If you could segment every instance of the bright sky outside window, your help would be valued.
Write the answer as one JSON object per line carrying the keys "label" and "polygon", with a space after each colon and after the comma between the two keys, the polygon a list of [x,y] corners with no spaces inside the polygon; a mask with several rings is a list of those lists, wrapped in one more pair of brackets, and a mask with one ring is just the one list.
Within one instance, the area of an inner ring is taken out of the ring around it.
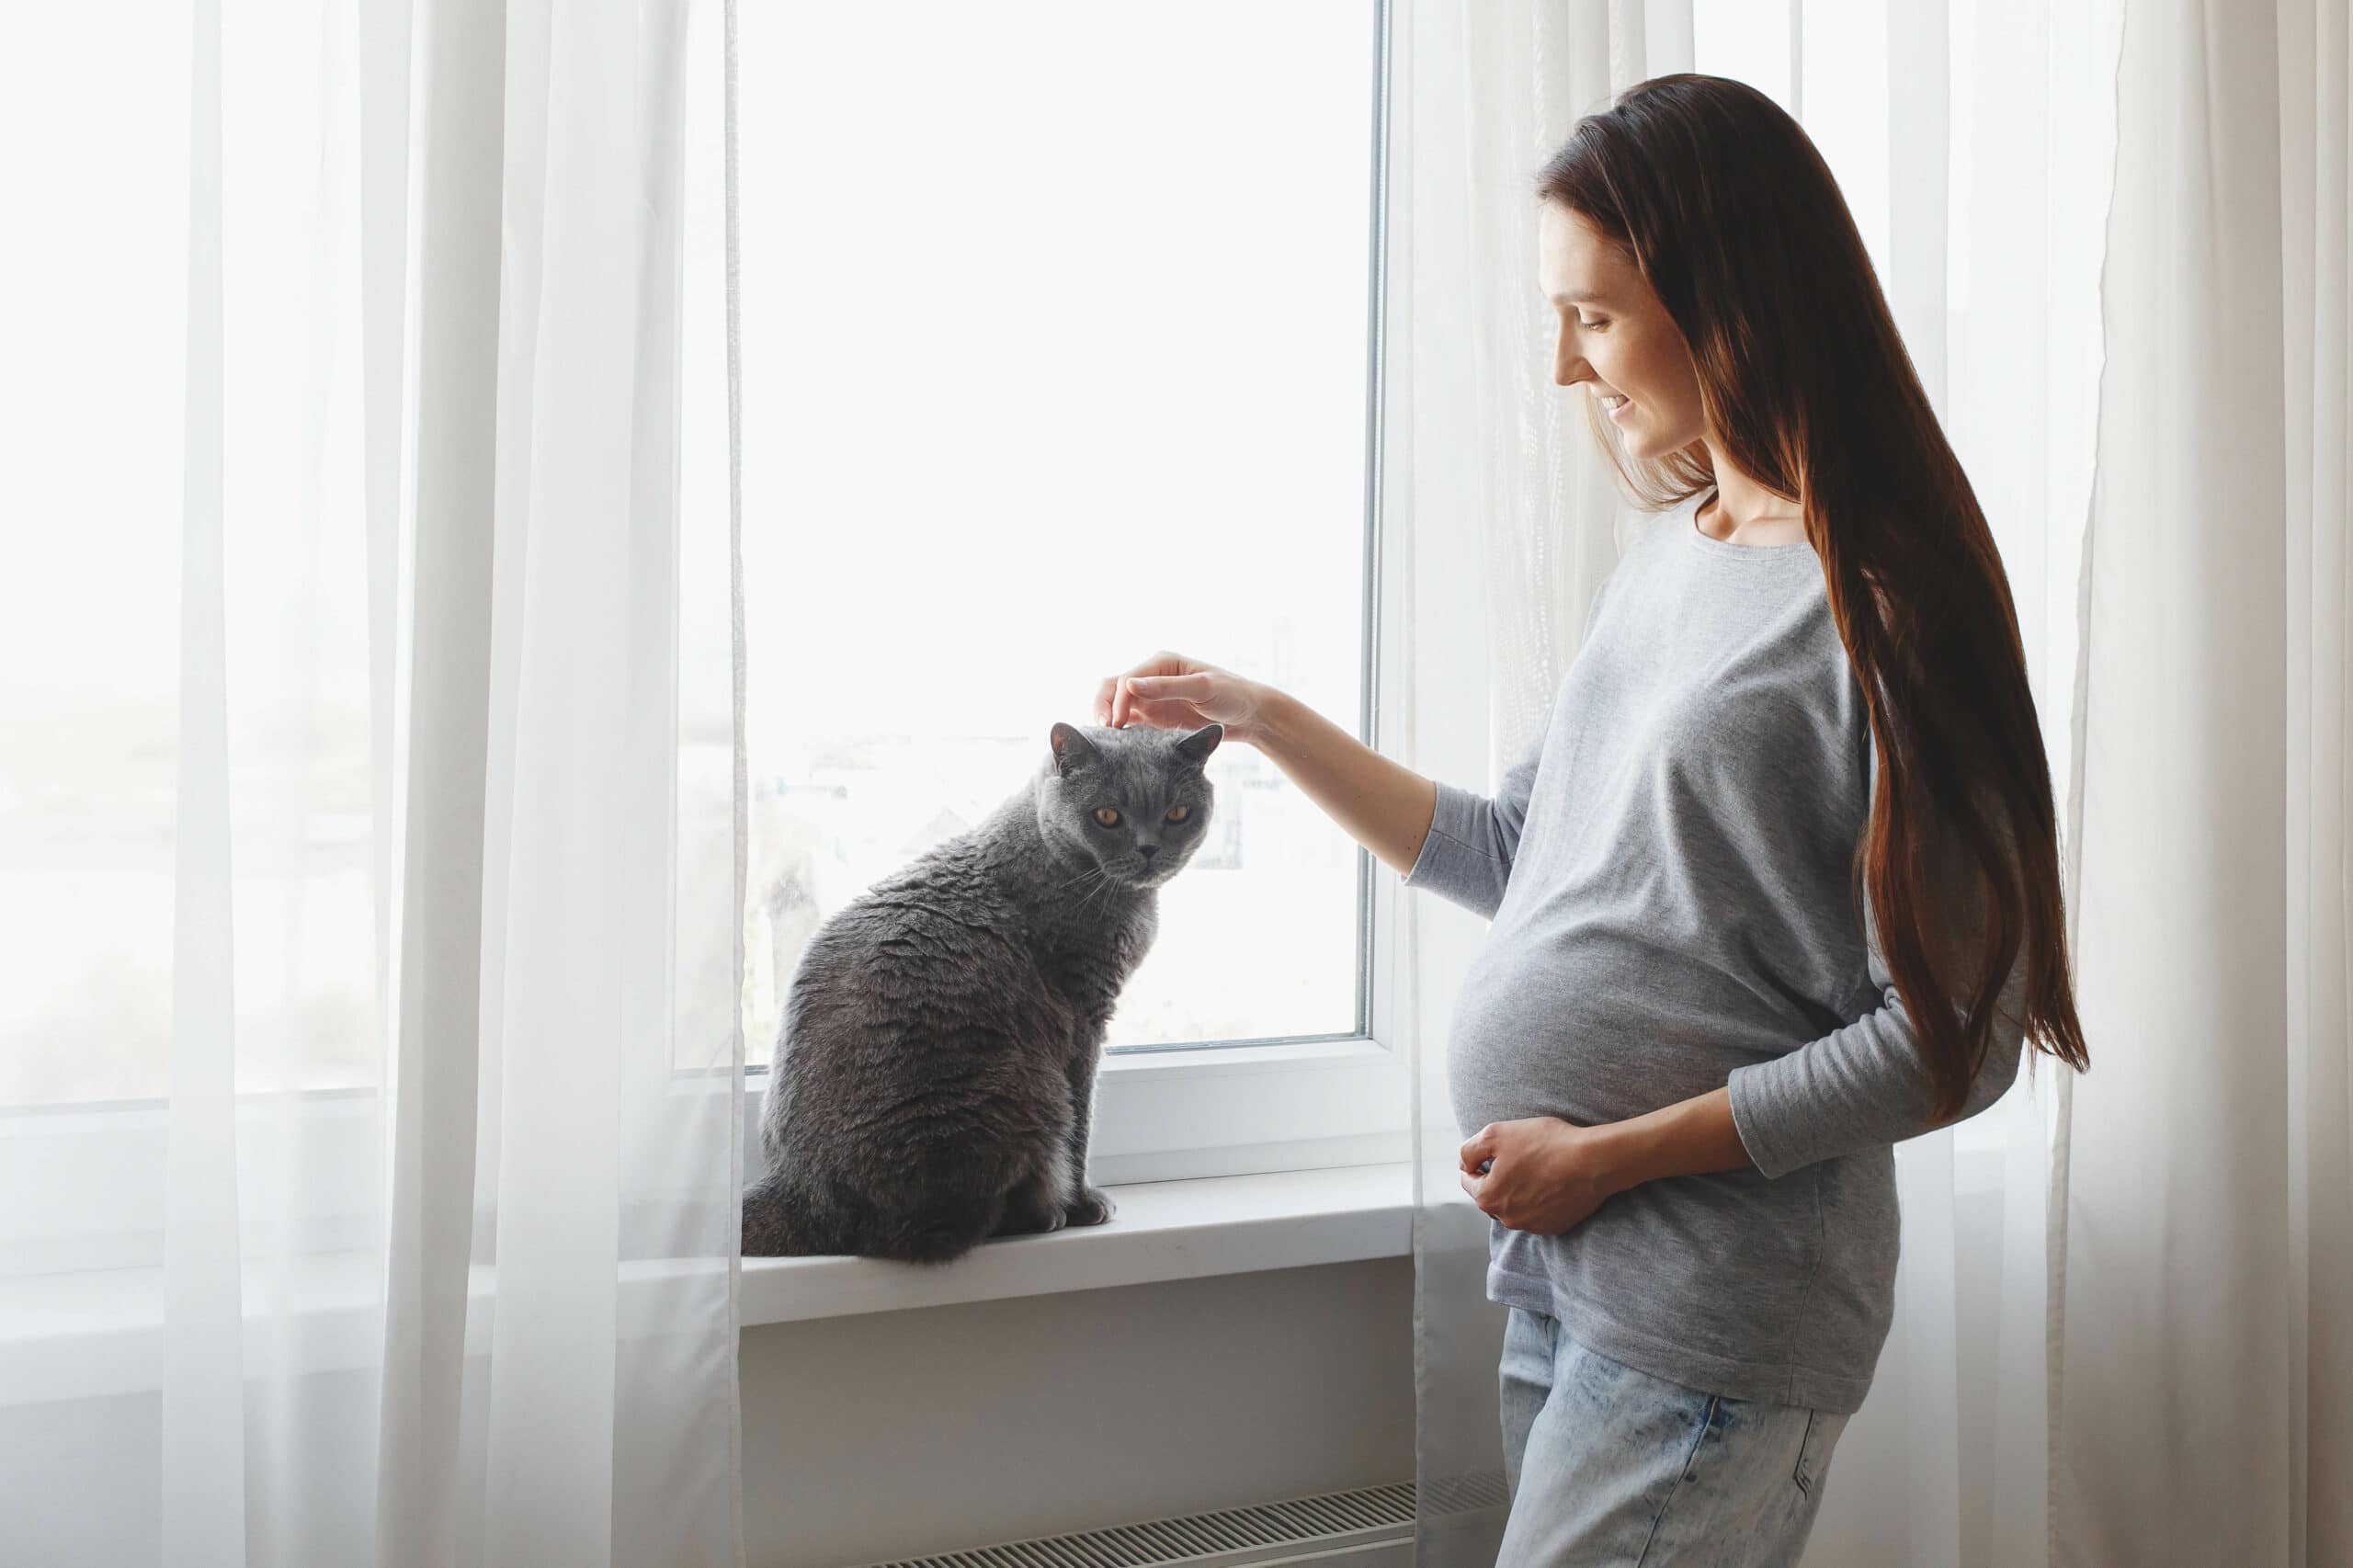
{"label": "bright sky outside window", "polygon": [[[882,875],[978,820],[1040,763],[1053,722],[1086,722],[1095,682],[1165,646],[1268,680],[1352,728],[1360,707],[1376,8],[1219,4],[1169,9],[1069,4],[995,7],[745,7],[741,18],[740,206],[752,854],[747,901],[747,1051],[767,1060],[784,983],[814,926]],[[1219,818],[1198,858],[1163,893],[1161,938],[1113,1019],[1111,1047],[1351,1032],[1358,1027],[1358,849],[1255,751],[1234,744],[1212,760]]]}

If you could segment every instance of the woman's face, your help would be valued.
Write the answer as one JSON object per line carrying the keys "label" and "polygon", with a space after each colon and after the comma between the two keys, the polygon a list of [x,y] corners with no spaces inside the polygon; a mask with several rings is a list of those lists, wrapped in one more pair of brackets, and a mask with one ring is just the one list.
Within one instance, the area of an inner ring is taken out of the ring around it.
{"label": "woman's face", "polygon": [[1618,428],[1625,453],[1639,460],[1662,457],[1701,440],[1706,433],[1697,374],[1679,330],[1638,267],[1581,216],[1553,200],[1540,203],[1539,279],[1559,319],[1554,381],[1563,387],[1586,386]]}

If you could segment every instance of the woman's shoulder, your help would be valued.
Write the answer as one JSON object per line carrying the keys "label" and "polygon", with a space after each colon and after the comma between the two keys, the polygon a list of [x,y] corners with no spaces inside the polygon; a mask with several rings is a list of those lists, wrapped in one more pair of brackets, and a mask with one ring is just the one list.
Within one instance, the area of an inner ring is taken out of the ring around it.
{"label": "woman's shoulder", "polygon": [[1661,510],[1621,509],[1614,527],[1618,558],[1604,580],[1603,587],[1619,579],[1643,576],[1675,559],[1679,530],[1691,527],[1690,513],[1698,498],[1692,496]]}
{"label": "woman's shoulder", "polygon": [[1616,560],[1596,586],[1587,607],[1584,637],[1589,642],[1608,615],[1608,607],[1612,599],[1645,599],[1662,589],[1641,585],[1644,579],[1655,579],[1662,562],[1671,560],[1674,542],[1674,517],[1680,512],[1688,520],[1688,500],[1665,511],[1620,511],[1615,525]]}
{"label": "woman's shoulder", "polygon": [[1663,550],[1677,542],[1680,533],[1693,528],[1693,515],[1707,493],[1695,492],[1661,508],[1637,507],[1623,512],[1618,527],[1621,558],[1630,557],[1639,550]]}

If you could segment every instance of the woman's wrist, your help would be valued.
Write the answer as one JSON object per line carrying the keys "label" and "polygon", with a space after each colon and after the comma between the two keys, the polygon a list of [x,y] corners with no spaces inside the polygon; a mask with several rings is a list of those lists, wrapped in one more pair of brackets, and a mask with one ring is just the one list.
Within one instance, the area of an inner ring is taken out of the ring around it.
{"label": "woman's wrist", "polygon": [[1672,1176],[1753,1167],[1732,1113],[1727,1087],[1692,1097],[1653,1112],[1597,1128],[1607,1180],[1612,1191],[1622,1191],[1645,1182]]}
{"label": "woman's wrist", "polygon": [[1242,739],[1271,758],[1282,756],[1295,737],[1299,706],[1294,699],[1279,688],[1252,681],[1252,716],[1249,733]]}

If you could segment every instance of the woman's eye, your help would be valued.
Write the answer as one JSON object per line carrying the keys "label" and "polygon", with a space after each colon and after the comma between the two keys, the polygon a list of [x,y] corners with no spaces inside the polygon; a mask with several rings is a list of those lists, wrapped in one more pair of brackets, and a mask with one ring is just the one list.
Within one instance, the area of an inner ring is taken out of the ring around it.
{"label": "woman's eye", "polygon": [[1180,823],[1186,820],[1189,813],[1188,808],[1182,805],[1170,809],[1165,819],[1171,823]]}
{"label": "woman's eye", "polygon": [[1120,814],[1116,809],[1106,807],[1097,809],[1093,814],[1097,823],[1106,827],[1117,826],[1120,819]]}
{"label": "woman's eye", "polygon": [[1580,318],[1577,324],[1581,328],[1596,331],[1605,329],[1608,324],[1603,319],[1587,320]]}

